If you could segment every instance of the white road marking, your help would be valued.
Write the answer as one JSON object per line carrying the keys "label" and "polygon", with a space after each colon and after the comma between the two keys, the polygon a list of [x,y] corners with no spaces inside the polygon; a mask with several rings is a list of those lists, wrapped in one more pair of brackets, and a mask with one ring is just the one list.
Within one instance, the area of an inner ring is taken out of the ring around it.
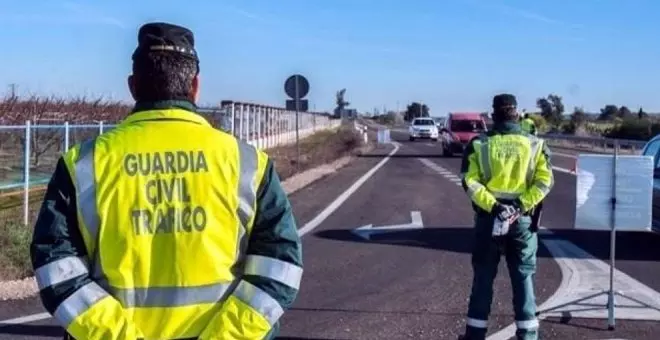
{"label": "white road marking", "polygon": [[[387,156],[361,177],[355,182],[345,191],[332,202],[312,220],[307,223],[301,228],[298,229],[298,233],[301,237],[318,227],[321,223],[333,213],[354,193],[386,163],[399,149],[401,145],[397,142],[393,142],[394,148]],[[0,326],[7,324],[22,324],[51,318],[50,313],[38,313],[17,318],[5,320],[0,320]]]}
{"label": "white road marking", "polygon": [[33,322],[42,320],[50,318],[52,316],[48,313],[37,313],[39,314],[34,314],[17,318],[5,320],[0,321],[0,326],[20,324]]}
{"label": "white road marking", "polygon": [[[609,265],[598,259],[571,242],[566,240],[546,239],[541,239],[541,241],[551,253],[560,268],[562,276],[558,289],[537,309],[541,311],[609,289]],[[654,290],[615,268],[615,286],[624,297],[615,296],[616,316],[619,319],[650,320],[660,320],[660,302],[656,302],[657,306],[649,305],[655,301],[660,301],[660,293]],[[603,309],[593,310],[593,306],[580,310],[573,304],[553,312],[539,315],[539,320],[549,317],[562,315],[561,311],[569,310],[579,310],[571,313],[571,317],[607,319],[606,296],[604,296],[605,300],[588,300],[589,303],[602,305]],[[489,336],[487,340],[507,340],[515,337],[516,327],[513,323]],[[419,158],[422,163],[447,178],[446,169],[436,163],[424,158]],[[553,235],[552,231],[543,227],[538,234],[543,235]],[[556,170],[574,175],[572,171],[563,168],[552,167]],[[630,304],[632,300],[625,297],[630,297],[636,300],[634,304]],[[623,299],[627,300],[625,305],[621,305]],[[462,185],[458,181],[456,185]],[[643,306],[640,302],[647,304]]]}
{"label": "white road marking", "polygon": [[387,156],[354,183],[348,189],[335,199],[335,200],[313,219],[307,223],[297,231],[301,237],[318,227],[322,222],[334,212],[361,186],[378,170],[400,149],[400,143],[393,142],[394,148]]}
{"label": "white road marking", "polygon": [[459,186],[462,186],[461,179],[457,176],[452,173],[448,170],[434,162],[428,159],[424,158],[418,158],[419,161],[436,172],[441,175],[455,184]]}
{"label": "white road marking", "polygon": [[577,157],[576,155],[563,153],[551,151],[552,156],[557,156],[570,158],[575,159],[577,159]]}
{"label": "white road marking", "polygon": [[552,168],[557,171],[573,175],[575,176],[576,174],[572,171],[569,169],[564,168],[556,166],[553,166]]}

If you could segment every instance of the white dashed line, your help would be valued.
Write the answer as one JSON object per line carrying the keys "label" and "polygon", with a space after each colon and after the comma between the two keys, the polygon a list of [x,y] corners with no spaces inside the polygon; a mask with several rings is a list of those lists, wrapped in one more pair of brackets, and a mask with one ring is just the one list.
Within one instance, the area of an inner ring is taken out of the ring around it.
{"label": "white dashed line", "polygon": [[459,186],[462,186],[462,180],[457,176],[450,171],[441,166],[436,163],[425,158],[418,158],[419,161],[453,183]]}

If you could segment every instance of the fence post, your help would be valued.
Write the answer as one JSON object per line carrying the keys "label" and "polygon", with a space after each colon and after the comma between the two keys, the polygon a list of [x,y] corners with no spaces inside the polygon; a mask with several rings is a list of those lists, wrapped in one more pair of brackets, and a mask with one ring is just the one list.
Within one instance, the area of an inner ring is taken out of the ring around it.
{"label": "fence post", "polygon": [[25,124],[25,136],[24,159],[24,191],[23,222],[26,227],[29,223],[29,195],[30,173],[30,167],[31,145],[31,123],[28,119]]}
{"label": "fence post", "polygon": [[235,131],[235,103],[233,102],[232,101],[230,109],[231,113],[230,112],[231,118],[230,131],[232,135],[236,136]]}
{"label": "fence post", "polygon": [[65,128],[64,135],[64,150],[66,153],[69,149],[69,140],[70,136],[69,123],[67,120],[64,124],[64,130]]}
{"label": "fence post", "polygon": [[262,126],[262,119],[264,107],[259,107],[256,114],[256,129],[257,133],[256,134],[256,144],[255,144],[257,148],[263,148],[262,134],[261,130]]}
{"label": "fence post", "polygon": [[244,124],[243,119],[245,108],[245,104],[240,104],[240,109],[239,118],[238,122],[239,122],[238,136],[237,134],[238,139],[242,139],[243,129]]}
{"label": "fence post", "polygon": [[103,121],[100,121],[99,124],[99,135],[102,134],[103,134],[104,128]]}

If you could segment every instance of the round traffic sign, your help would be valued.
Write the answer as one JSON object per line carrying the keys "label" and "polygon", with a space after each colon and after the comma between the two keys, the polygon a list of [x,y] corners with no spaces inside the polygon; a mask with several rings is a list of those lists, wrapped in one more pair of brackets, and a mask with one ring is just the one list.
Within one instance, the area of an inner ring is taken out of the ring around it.
{"label": "round traffic sign", "polygon": [[301,75],[296,74],[289,77],[285,82],[284,89],[285,87],[285,92],[290,98],[294,99],[300,99],[304,97],[308,94],[309,90],[309,83],[306,78]]}

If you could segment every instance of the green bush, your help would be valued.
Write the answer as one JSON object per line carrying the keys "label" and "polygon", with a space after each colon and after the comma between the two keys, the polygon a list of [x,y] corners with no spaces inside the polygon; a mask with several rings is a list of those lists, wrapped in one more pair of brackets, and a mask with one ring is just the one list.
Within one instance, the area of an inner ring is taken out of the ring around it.
{"label": "green bush", "polygon": [[631,118],[624,120],[610,129],[610,130],[603,134],[605,137],[621,139],[642,140],[648,140],[654,136],[660,134],[660,123],[653,123],[644,119]]}
{"label": "green bush", "polygon": [[549,130],[548,124],[544,117],[539,114],[530,114],[530,116],[529,116],[535,123],[536,128],[539,133],[545,133]]}

